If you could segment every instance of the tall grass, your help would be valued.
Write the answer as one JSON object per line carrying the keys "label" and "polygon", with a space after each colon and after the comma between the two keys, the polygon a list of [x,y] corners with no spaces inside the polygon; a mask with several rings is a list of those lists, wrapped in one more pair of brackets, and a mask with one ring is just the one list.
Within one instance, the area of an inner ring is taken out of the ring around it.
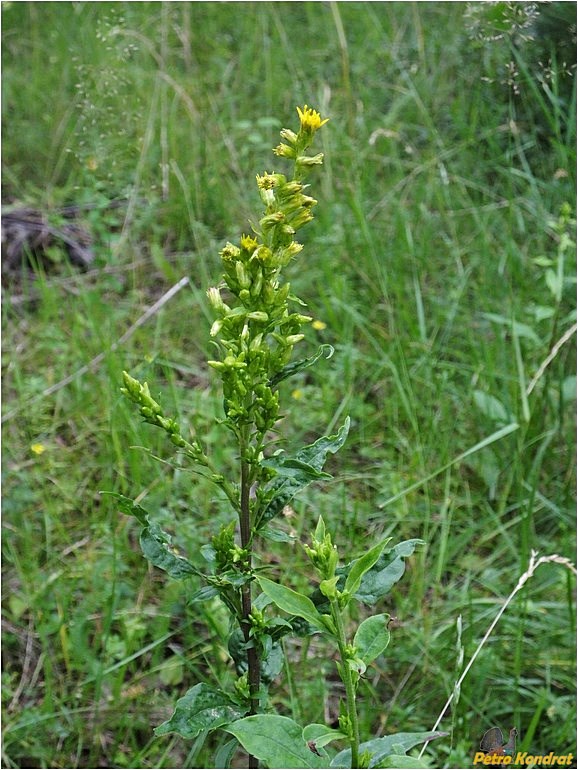
{"label": "tall grass", "polygon": [[[50,209],[63,203],[98,202],[86,222],[96,235],[94,269],[85,274],[37,257],[5,281],[3,306],[4,430],[4,766],[137,767],[212,766],[219,741],[154,740],[151,727],[164,719],[178,694],[210,673],[225,682],[232,674],[224,664],[227,629],[218,605],[188,607],[180,587],[167,582],[141,559],[133,527],[98,495],[100,488],[140,494],[181,546],[194,554],[223,512],[210,489],[175,464],[165,444],[127,410],[117,393],[121,369],[163,384],[164,399],[183,422],[193,421],[225,465],[231,461],[212,431],[219,398],[204,362],[209,356],[204,289],[218,278],[218,250],[252,214],[244,188],[258,171],[272,168],[276,132],[299,103],[311,103],[333,118],[325,133],[323,190],[308,237],[310,262],[291,282],[324,327],[312,332],[312,341],[335,345],[333,364],[303,376],[286,394],[293,406],[285,422],[298,439],[332,429],[346,412],[354,420],[350,441],[333,461],[340,482],[300,496],[286,526],[302,537],[321,513],[342,545],[389,532],[428,541],[386,609],[397,617],[395,653],[366,684],[368,702],[384,706],[362,712],[363,729],[374,734],[430,728],[460,675],[456,622],[462,617],[461,648],[467,661],[527,564],[532,549],[572,557],[575,548],[574,342],[563,343],[528,396],[527,385],[573,321],[573,248],[565,252],[561,293],[552,292],[561,235],[554,224],[565,201],[574,206],[575,101],[541,85],[529,45],[510,49],[503,40],[477,48],[467,34],[466,4],[354,3],[189,4],[99,3],[4,3],[3,10],[4,200]],[[464,767],[488,727],[517,725],[524,746],[534,753],[575,751],[573,582],[561,567],[550,563],[512,602],[442,723],[452,738],[427,748],[433,766]],[[291,649],[299,664],[300,696],[288,675],[281,681],[278,707],[297,718],[332,722],[339,699],[330,672],[319,682],[319,649]],[[160,296],[186,274],[191,281],[119,347],[114,344]],[[103,352],[101,364],[45,398],[41,394]],[[516,56],[520,94],[501,82],[498,68]],[[514,422],[520,428],[472,453],[467,451]],[[266,557],[293,581],[281,552],[272,549]],[[107,212],[106,203],[124,197],[126,207]],[[249,122],[251,145],[239,144]]]}

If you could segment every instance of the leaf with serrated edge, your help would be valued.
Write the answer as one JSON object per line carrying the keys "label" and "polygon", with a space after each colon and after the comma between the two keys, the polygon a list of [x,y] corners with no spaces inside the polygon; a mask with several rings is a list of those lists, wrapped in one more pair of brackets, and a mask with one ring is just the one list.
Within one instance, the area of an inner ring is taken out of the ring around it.
{"label": "leaf with serrated edge", "polygon": [[200,574],[198,570],[184,558],[176,554],[171,550],[170,541],[170,536],[163,532],[158,525],[151,525],[142,530],[140,538],[140,543],[144,556],[155,566],[165,571],[172,577],[176,579],[183,579]]}
{"label": "leaf with serrated edge", "polygon": [[282,770],[289,768],[323,768],[327,766],[326,761],[316,755],[307,745],[302,736],[302,728],[290,718],[271,714],[248,716],[223,728],[236,737],[248,753],[265,763],[270,768],[278,768]]}
{"label": "leaf with serrated edge", "polygon": [[[258,516],[255,525],[257,531],[267,522],[279,514],[295,495],[299,491],[314,480],[303,470],[303,474],[288,476],[278,475],[269,482],[265,489],[265,506]],[[321,472],[328,453],[336,453],[343,445],[349,432],[350,422],[349,416],[336,435],[322,437],[312,444],[301,449],[292,459],[311,467],[317,472]]]}
{"label": "leaf with serrated edge", "polygon": [[148,526],[148,512],[143,507],[136,503],[131,499],[121,494],[107,491],[104,491],[99,494],[103,494],[116,498],[118,506],[123,513],[134,516],[144,526]]}
{"label": "leaf with serrated edge", "polygon": [[323,356],[327,359],[331,358],[334,352],[334,348],[328,344],[324,344],[319,347],[317,352],[314,356],[288,364],[280,371],[271,378],[269,386],[274,387],[280,382],[298,372],[313,365]]}
{"label": "leaf with serrated edge", "polygon": [[187,739],[193,739],[203,731],[217,729],[237,720],[245,714],[247,709],[238,705],[224,692],[206,684],[202,683],[196,685],[177,701],[174,712],[170,719],[157,727],[154,732],[157,736],[175,732]]}

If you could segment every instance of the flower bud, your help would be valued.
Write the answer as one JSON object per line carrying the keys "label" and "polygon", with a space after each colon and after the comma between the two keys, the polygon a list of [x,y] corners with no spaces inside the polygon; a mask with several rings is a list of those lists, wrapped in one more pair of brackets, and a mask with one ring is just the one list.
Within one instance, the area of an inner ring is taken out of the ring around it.
{"label": "flower bud", "polygon": [[305,335],[303,334],[292,334],[294,335],[290,335],[285,338],[287,346],[288,345],[294,345],[298,343],[304,339]]}
{"label": "flower bud", "polygon": [[263,285],[263,273],[261,268],[259,268],[256,274],[253,278],[253,282],[250,289],[250,293],[253,298],[257,298],[261,293]]}
{"label": "flower bud", "polygon": [[251,284],[251,280],[249,275],[245,267],[241,261],[236,261],[235,266],[236,276],[239,284],[242,289],[248,289]]}
{"label": "flower bud", "polygon": [[221,320],[216,320],[212,325],[210,331],[210,336],[213,337],[217,335],[220,331],[223,325],[223,321]]}
{"label": "flower bud", "polygon": [[275,195],[272,189],[265,189],[259,189],[260,196],[263,203],[267,208],[274,206],[275,202]]}
{"label": "flower bud", "polygon": [[309,156],[303,155],[296,158],[296,162],[298,166],[305,166],[322,165],[323,161],[324,153],[319,153],[314,156]]}
{"label": "flower bud", "polygon": [[214,311],[220,314],[225,314],[230,308],[226,305],[222,299],[220,292],[218,288],[212,287],[207,290],[207,296],[210,304]]}
{"label": "flower bud", "polygon": [[280,131],[280,135],[282,139],[283,139],[291,144],[295,144],[297,140],[298,136],[296,133],[289,129],[284,128]]}
{"label": "flower bud", "polygon": [[259,220],[259,223],[262,228],[264,232],[266,232],[282,222],[285,218],[285,214],[280,211],[267,215]]}
{"label": "flower bud", "polygon": [[295,149],[285,144],[280,144],[272,150],[278,156],[285,157],[291,159],[295,159],[297,154]]}
{"label": "flower bud", "polygon": [[271,262],[273,255],[272,251],[266,245],[261,245],[253,254],[253,258],[257,260],[262,264],[265,265],[270,262]]}
{"label": "flower bud", "polygon": [[263,311],[254,311],[247,314],[247,318],[255,321],[263,323],[268,323],[269,317],[267,313]]}

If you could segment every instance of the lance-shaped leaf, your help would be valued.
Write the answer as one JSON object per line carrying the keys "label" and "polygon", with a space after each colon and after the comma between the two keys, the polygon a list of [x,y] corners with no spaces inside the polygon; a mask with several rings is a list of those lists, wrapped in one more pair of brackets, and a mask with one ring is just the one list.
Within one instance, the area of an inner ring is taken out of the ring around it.
{"label": "lance-shaped leaf", "polygon": [[357,656],[362,659],[366,666],[370,664],[377,657],[384,652],[388,645],[390,640],[390,633],[388,629],[388,625],[390,618],[389,614],[385,613],[370,617],[365,620],[359,625],[354,638],[354,644]]}
{"label": "lance-shaped leaf", "polygon": [[158,524],[149,522],[149,513],[143,508],[125,496],[115,493],[105,493],[114,497],[118,502],[119,508],[126,514],[135,516],[143,526],[140,537],[140,543],[144,556],[155,566],[165,571],[172,577],[176,579],[184,579],[196,575],[203,575],[188,560],[178,554],[171,545],[171,536],[162,530]]}
{"label": "lance-shaped leaf", "polygon": [[309,747],[302,737],[302,728],[293,720],[287,717],[271,714],[263,714],[246,717],[223,728],[236,737],[248,753],[256,757],[268,767],[281,769],[292,768],[322,768],[327,767],[326,762]]}
{"label": "lance-shaped leaf", "polygon": [[363,577],[375,564],[378,560],[384,548],[392,538],[386,538],[369,550],[361,557],[351,563],[351,567],[346,578],[344,589],[347,594],[352,596],[355,595],[359,588]]}
{"label": "lance-shaped leaf", "polygon": [[334,348],[330,344],[325,344],[320,346],[317,352],[314,356],[288,364],[270,379],[270,386],[273,387],[287,378],[300,371],[313,365],[323,356],[327,359],[331,358],[334,352]]}
{"label": "lance-shaped leaf", "polygon": [[186,694],[178,700],[171,718],[157,727],[154,732],[158,736],[174,732],[187,739],[192,739],[205,729],[210,731],[234,722],[246,714],[247,709],[233,701],[224,691],[206,684],[201,683],[188,690]]}
{"label": "lance-shaped leaf", "polygon": [[[383,767],[382,763],[385,758],[392,755],[402,755],[415,746],[448,735],[444,732],[424,732],[422,733],[399,733],[375,739],[362,743],[359,748],[360,753],[367,751],[371,754],[369,768]],[[335,756],[331,763],[331,768],[351,768],[351,749],[346,749]]]}
{"label": "lance-shaped leaf", "polygon": [[319,613],[310,599],[285,586],[276,583],[264,577],[256,577],[256,580],[264,593],[281,609],[290,614],[302,618],[321,630],[326,630],[326,618]]}
{"label": "lance-shaped leaf", "polygon": [[263,492],[262,503],[262,509],[256,518],[255,528],[258,532],[264,525],[283,510],[296,493],[313,481],[320,478],[328,478],[326,474],[320,475],[328,454],[337,452],[343,445],[349,432],[350,422],[349,416],[336,435],[322,437],[312,444],[301,449],[293,458],[281,454],[263,461],[267,466],[277,471],[277,475],[267,484]]}

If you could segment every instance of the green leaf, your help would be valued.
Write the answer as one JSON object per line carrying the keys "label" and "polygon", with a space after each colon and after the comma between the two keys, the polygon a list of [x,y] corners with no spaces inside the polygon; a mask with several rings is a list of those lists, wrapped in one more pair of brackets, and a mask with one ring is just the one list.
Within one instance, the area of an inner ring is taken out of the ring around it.
{"label": "green leaf", "polygon": [[331,479],[331,475],[318,470],[311,465],[295,458],[287,458],[282,454],[265,459],[261,463],[262,466],[275,470],[277,475],[301,479],[307,483],[314,480],[321,479]]}
{"label": "green leaf", "polygon": [[212,585],[203,586],[195,592],[189,597],[188,603],[191,604],[206,601],[211,599],[218,595],[218,591],[216,587]]}
{"label": "green leaf", "polygon": [[412,555],[416,547],[425,544],[421,539],[411,539],[397,544],[382,555],[371,570],[364,575],[359,588],[355,594],[355,598],[369,605],[374,605],[390,591],[393,586],[401,579],[405,571],[405,564],[404,559]]}
{"label": "green leaf", "polygon": [[188,560],[178,554],[171,546],[171,536],[162,530],[158,524],[150,523],[148,512],[129,498],[117,493],[103,492],[117,499],[119,508],[128,515],[135,516],[144,527],[140,536],[140,543],[144,556],[155,566],[165,571],[172,577],[176,579],[184,579],[194,575],[203,575]]}
{"label": "green leaf", "polygon": [[307,745],[302,736],[302,728],[290,718],[271,714],[249,716],[223,728],[236,737],[248,753],[256,757],[270,768],[278,768],[282,770],[288,768],[323,768],[327,766],[326,761],[316,755]]}
{"label": "green leaf", "polygon": [[127,515],[135,516],[143,526],[148,526],[148,512],[138,504],[131,499],[121,494],[107,491],[101,491],[100,494],[111,496],[117,500],[118,508]]}
{"label": "green leaf", "polygon": [[298,372],[313,365],[323,356],[327,359],[331,358],[334,352],[334,348],[330,344],[325,344],[320,346],[317,352],[314,356],[295,362],[288,364],[279,372],[270,379],[270,387],[275,387],[278,383]]}
{"label": "green leaf", "polygon": [[305,727],[302,734],[303,738],[306,743],[313,742],[318,750],[334,740],[342,740],[347,739],[346,735],[340,731],[335,729],[329,728],[325,725],[321,724],[310,724]]}
{"label": "green leaf", "polygon": [[275,528],[265,527],[260,530],[261,537],[272,542],[281,542],[294,544],[296,540],[296,536]]}
{"label": "green leaf", "polygon": [[[303,448],[292,458],[287,458],[281,462],[280,456],[269,458],[264,462],[271,462],[296,472],[289,475],[277,474],[266,486],[264,490],[263,508],[258,515],[255,524],[256,531],[260,530],[262,526],[280,513],[295,495],[299,491],[316,478],[321,478],[312,474],[321,472],[328,454],[337,452],[343,445],[349,432],[350,422],[349,416],[336,435],[322,437],[312,444]],[[294,465],[287,465],[292,461],[301,464],[300,469]]]}
{"label": "green leaf", "polygon": [[[262,682],[266,685],[270,685],[279,674],[283,668],[285,661],[282,645],[276,640],[270,642],[266,649],[261,651],[260,668]],[[236,673],[240,676],[248,672],[248,667],[247,644],[240,629],[235,629],[230,635],[228,643],[228,651],[235,663]],[[278,628],[278,637],[284,636],[292,630],[290,624],[285,624]]]}
{"label": "green leaf", "polygon": [[384,759],[377,767],[382,768],[392,768],[396,770],[421,770],[429,768],[429,764],[423,760],[418,758],[405,755],[391,754]]}
{"label": "green leaf", "polygon": [[347,594],[352,596],[356,593],[360,586],[362,578],[374,565],[379,558],[384,548],[392,538],[386,538],[372,548],[360,558],[352,562],[350,569],[345,582],[344,590]]}
{"label": "green leaf", "polygon": [[144,556],[155,566],[167,572],[173,579],[185,579],[201,573],[186,559],[174,551],[171,546],[171,537],[155,523],[143,529],[140,536],[140,543]]}
{"label": "green leaf", "polygon": [[474,390],[473,395],[474,401],[478,409],[487,417],[497,423],[506,423],[511,422],[513,418],[504,405],[495,397],[489,394],[479,390]]}
{"label": "green leaf", "polygon": [[483,313],[482,315],[489,320],[500,325],[508,327],[508,329],[519,337],[523,337],[529,340],[536,345],[540,345],[541,341],[533,329],[529,325],[516,321],[511,318],[497,314],[489,313]]}
{"label": "green leaf", "polygon": [[319,613],[310,599],[285,586],[281,585],[263,577],[256,577],[256,580],[264,593],[281,609],[288,613],[302,618],[322,630],[326,630],[325,622],[323,616]]}
{"label": "green leaf", "polygon": [[[428,741],[447,736],[446,732],[424,732],[422,733],[399,733],[375,739],[362,743],[359,748],[361,754],[367,750],[372,756],[369,767],[373,768],[384,767],[382,763],[385,758],[394,755],[400,755],[401,751],[407,751],[415,746]],[[331,763],[331,768],[351,768],[351,750],[347,749],[336,755]]]}
{"label": "green leaf", "polygon": [[225,692],[206,684],[201,683],[190,689],[183,697],[178,700],[173,714],[170,719],[157,727],[154,732],[156,736],[166,735],[171,732],[175,732],[187,739],[192,739],[205,730],[215,730],[239,719],[246,713],[247,709],[234,702]]}
{"label": "green leaf", "polygon": [[233,738],[218,749],[215,754],[214,764],[215,768],[230,768],[233,757],[239,744],[238,743],[237,739]]}
{"label": "green leaf", "polygon": [[355,635],[353,643],[357,650],[356,655],[362,659],[366,666],[384,652],[388,645],[390,640],[390,633],[388,629],[388,625],[390,618],[390,614],[384,613],[367,618],[360,624]]}

